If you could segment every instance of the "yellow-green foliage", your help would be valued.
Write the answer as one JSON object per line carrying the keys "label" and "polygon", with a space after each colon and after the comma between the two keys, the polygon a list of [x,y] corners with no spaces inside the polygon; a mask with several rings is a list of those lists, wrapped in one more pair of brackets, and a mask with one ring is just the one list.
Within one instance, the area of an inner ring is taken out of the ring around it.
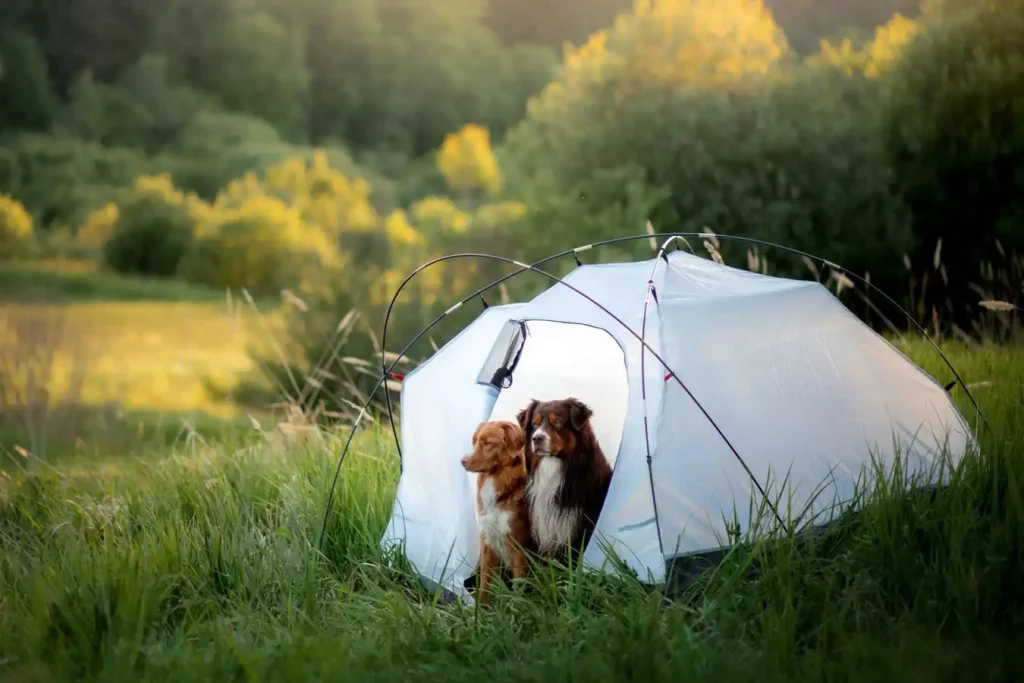
{"label": "yellow-green foliage", "polygon": [[112,201],[91,212],[75,234],[76,240],[83,247],[94,249],[100,249],[110,237],[118,220],[120,214],[118,206]]}
{"label": "yellow-green foliage", "polygon": [[529,105],[530,116],[538,117],[546,111],[554,115],[566,99],[598,86],[621,101],[643,85],[706,87],[733,81],[748,74],[764,74],[789,51],[785,38],[760,0],[639,0],[632,12],[619,16],[613,28],[595,33],[579,48],[566,47],[561,78],[550,84]]}
{"label": "yellow-green foliage", "polygon": [[490,146],[489,133],[487,129],[471,122],[458,131],[447,135],[437,156],[437,166],[451,188],[459,192],[470,192],[480,190],[493,194],[500,190],[501,180],[497,162]]}
{"label": "yellow-green foliage", "polygon": [[464,233],[469,225],[469,216],[464,212],[449,198],[429,196],[416,202],[410,207],[410,212],[416,224],[433,232],[446,231],[457,233]]}
{"label": "yellow-green foliage", "polygon": [[140,176],[135,180],[130,197],[120,206],[109,237],[104,244],[104,261],[118,272],[170,277],[176,273],[196,234],[197,227],[210,220],[212,215],[211,208],[197,196],[178,191],[168,174],[154,176]]}
{"label": "yellow-green foliage", "polygon": [[0,258],[11,258],[21,255],[31,242],[33,231],[33,224],[32,217],[20,203],[5,195],[0,194]]}
{"label": "yellow-green foliage", "polygon": [[845,39],[836,46],[825,40],[821,41],[820,61],[842,68],[849,75],[858,72],[870,77],[876,77],[886,72],[899,56],[904,48],[919,32],[919,27],[916,22],[897,13],[884,25],[876,28],[874,39],[861,49],[857,49],[849,38]]}
{"label": "yellow-green foliage", "polygon": [[214,206],[218,210],[236,207],[252,196],[270,195],[276,197],[299,212],[303,221],[333,236],[349,233],[364,233],[374,231],[380,224],[380,219],[370,201],[370,186],[365,180],[348,178],[340,171],[331,167],[324,152],[318,151],[312,155],[312,161],[308,164],[300,157],[291,158],[267,168],[261,177],[251,172],[228,184],[219,194]]}
{"label": "yellow-green foliage", "polygon": [[308,278],[326,269],[338,267],[341,261],[339,253],[330,236],[318,226],[306,223],[297,208],[275,197],[254,194],[242,200],[236,208],[221,209],[215,221],[204,228],[183,264],[183,273],[194,282],[236,289],[245,288],[255,292],[273,292],[293,286],[301,288]]}

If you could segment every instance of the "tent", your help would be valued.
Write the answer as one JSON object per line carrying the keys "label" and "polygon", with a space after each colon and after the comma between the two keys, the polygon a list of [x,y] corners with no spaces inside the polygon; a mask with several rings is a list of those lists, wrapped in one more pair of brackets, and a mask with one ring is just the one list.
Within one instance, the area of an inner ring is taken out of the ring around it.
{"label": "tent", "polygon": [[582,265],[528,302],[487,307],[469,326],[404,378],[400,394],[403,466],[391,520],[381,542],[386,549],[399,545],[426,584],[464,596],[479,560],[473,480],[459,465],[481,420],[512,419],[531,398],[544,400],[574,396],[592,406],[595,433],[613,468],[613,478],[596,530],[583,555],[586,567],[608,569],[611,554],[649,582],[662,583],[672,560],[717,551],[728,545],[727,524],[735,520],[743,531],[756,524],[766,496],[782,518],[801,512],[819,525],[844,509],[862,472],[869,477],[872,456],[890,466],[898,456],[911,471],[928,474],[943,455],[956,465],[973,436],[942,386],[856,317],[822,283],[761,275],[677,251],[643,262]]}

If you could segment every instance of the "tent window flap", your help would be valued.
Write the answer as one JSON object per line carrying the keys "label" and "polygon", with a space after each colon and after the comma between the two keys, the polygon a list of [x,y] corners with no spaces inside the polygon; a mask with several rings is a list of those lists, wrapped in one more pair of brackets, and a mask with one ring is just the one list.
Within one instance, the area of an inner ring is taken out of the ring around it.
{"label": "tent window flap", "polygon": [[477,384],[489,385],[499,389],[507,388],[511,385],[512,375],[519,360],[525,342],[526,330],[525,320],[509,320],[503,326],[494,343],[477,379]]}

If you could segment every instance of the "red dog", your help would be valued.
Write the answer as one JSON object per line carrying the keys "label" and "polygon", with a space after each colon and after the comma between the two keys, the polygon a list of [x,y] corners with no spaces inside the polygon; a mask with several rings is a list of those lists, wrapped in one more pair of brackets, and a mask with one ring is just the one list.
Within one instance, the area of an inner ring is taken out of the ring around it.
{"label": "red dog", "polygon": [[490,421],[479,425],[473,437],[473,452],[460,461],[467,471],[477,473],[477,504],[481,549],[479,600],[482,605],[489,602],[492,573],[503,565],[512,568],[514,580],[527,574],[528,564],[524,551],[531,548],[530,516],[526,499],[527,471],[524,431],[514,422]]}
{"label": "red dog", "polygon": [[589,540],[601,511],[611,480],[612,470],[598,443],[590,423],[592,410],[575,397],[542,403],[534,399],[517,417],[526,437],[526,448],[530,465],[527,492],[534,540],[541,554],[564,560],[567,556],[566,547],[577,550]]}

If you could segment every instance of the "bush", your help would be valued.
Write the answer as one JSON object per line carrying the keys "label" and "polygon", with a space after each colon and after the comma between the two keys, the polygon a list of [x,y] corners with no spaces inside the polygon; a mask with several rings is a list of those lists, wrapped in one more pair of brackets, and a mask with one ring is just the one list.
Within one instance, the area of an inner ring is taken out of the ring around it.
{"label": "bush", "polygon": [[0,258],[9,259],[22,255],[31,243],[33,232],[33,222],[31,216],[20,203],[13,199],[4,195],[0,195]]}
{"label": "bush", "polygon": [[[1024,2],[1020,0],[970,0],[954,2],[946,0],[928,6],[922,29],[891,70],[888,83],[887,139],[889,156],[896,172],[900,190],[914,213],[916,246],[913,256],[915,270],[929,269],[930,278],[925,309],[929,315],[933,306],[952,314],[961,325],[973,319],[978,295],[973,289],[987,260],[1002,260],[998,253],[1024,249],[1024,103]],[[941,240],[941,264],[933,263]],[[945,305],[957,301],[952,311]]]}
{"label": "bush", "polygon": [[132,196],[119,207],[119,213],[110,237],[104,245],[103,254],[106,265],[121,273],[168,277],[175,274],[193,241],[196,226],[204,217],[204,206],[197,198],[183,195],[174,188],[167,175],[154,177],[143,177],[137,180],[133,188]]}
{"label": "bush", "polygon": [[128,195],[134,178],[151,171],[154,164],[139,151],[125,148],[113,148],[78,140],[24,132],[6,139],[0,145],[0,187],[19,199],[35,216],[39,230],[44,231],[54,224],[79,225],[94,210],[111,201],[121,201]]}
{"label": "bush", "polygon": [[341,265],[336,246],[323,230],[305,223],[297,209],[274,197],[252,196],[242,201],[238,208],[227,211],[203,231],[190,250],[182,268],[183,275],[192,282],[235,289],[244,288],[259,294],[276,293],[285,288],[304,289],[323,272]]}

